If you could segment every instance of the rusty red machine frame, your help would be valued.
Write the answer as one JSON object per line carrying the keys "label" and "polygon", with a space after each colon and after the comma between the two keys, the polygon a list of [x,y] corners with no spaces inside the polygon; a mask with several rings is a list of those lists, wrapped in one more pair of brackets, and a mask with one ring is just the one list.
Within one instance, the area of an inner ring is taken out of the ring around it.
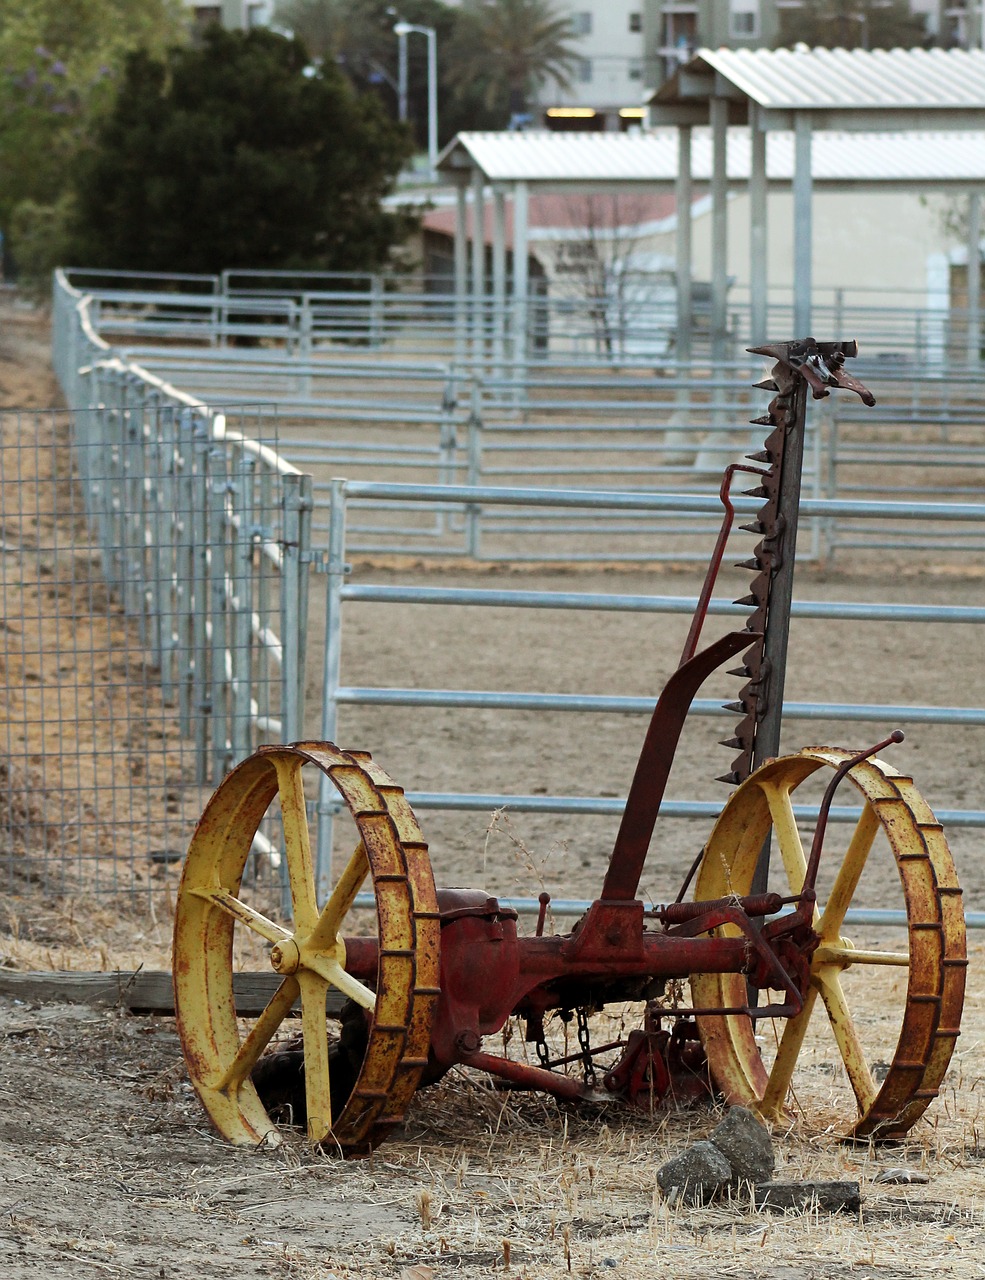
{"label": "rusty red machine frame", "polygon": [[[813,1012],[824,1008],[850,1089],[849,1135],[899,1137],[917,1121],[939,1089],[958,1034],[967,961],[960,889],[941,826],[908,778],[877,758],[902,732],[862,751],[815,747],[777,759],[807,401],[843,387],[874,404],[871,393],[844,369],[856,347],[807,339],[753,349],[776,362],[763,387],[775,393],[761,424],[770,428],[762,450],[727,469],[721,491],[725,516],[681,661],[656,702],[599,896],[567,934],[546,933],[550,897],[543,893],[534,936],[518,936],[516,912],[479,889],[435,889],[424,838],[404,794],[367,754],[312,742],[261,748],[224,780],[201,818],[184,869],[176,913],[174,964],[177,1016],[190,1076],[220,1132],[236,1143],[275,1141],[282,1125],[305,1125],[310,1138],[354,1155],[369,1151],[401,1122],[414,1091],[460,1064],[487,1072],[505,1087],[543,1090],[568,1103],[622,1098],[641,1106],[714,1094],[781,1116]],[[723,780],[737,787],[672,902],[649,908],[636,894],[689,705],[709,674],[738,654],[742,690],[731,707],[741,718],[727,745],[738,753]],[[731,488],[735,475],[750,473],[763,506],[747,529],[756,535],[746,626],[697,649],[733,520]],[[857,948],[844,935],[845,917],[877,836],[887,843],[900,879],[907,916],[907,951]],[[846,971],[863,966],[907,969],[899,1036],[884,1078],[877,1080],[842,987]],[[327,902],[318,902],[314,884],[302,769],[327,775],[352,813],[359,841]],[[255,832],[275,802],[283,824],[294,920],[284,925],[250,905],[243,878]],[[239,928],[264,941],[280,985],[257,1019],[238,1016],[233,983],[234,939]],[[828,815],[835,789],[847,777],[863,806],[823,903],[817,890]],[[831,768],[809,851],[802,847],[791,795],[811,774]],[[612,1005],[640,1005],[643,1025],[625,1036],[593,1047],[589,1016]],[[360,889],[371,880],[376,902],[375,933],[343,933]],[[549,1015],[576,1027],[577,1051],[552,1051],[544,1027]],[[523,1025],[521,1057],[487,1048],[512,1017]],[[755,1031],[763,1019],[782,1029],[768,1058]],[[325,1011],[338,1013],[340,1034],[329,1038]],[[291,1028],[300,1002],[301,1033],[283,1040]],[[778,860],[784,888],[768,887]]]}

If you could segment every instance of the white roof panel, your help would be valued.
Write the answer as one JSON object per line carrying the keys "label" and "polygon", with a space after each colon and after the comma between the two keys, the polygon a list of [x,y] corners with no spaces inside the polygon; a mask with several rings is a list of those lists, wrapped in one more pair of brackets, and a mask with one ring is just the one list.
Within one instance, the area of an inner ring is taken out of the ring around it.
{"label": "white roof panel", "polygon": [[[442,155],[443,170],[475,164],[491,182],[527,181],[532,184],[580,186],[643,183],[670,185],[677,176],[678,134],[674,127],[641,134],[524,132],[462,132]],[[903,184],[985,183],[985,130],[978,132],[907,132],[893,133],[817,132],[813,135],[812,166],[814,183]],[[794,167],[793,135],[783,130],[767,134],[767,173],[772,182],[791,181]],[[728,129],[728,175],[732,181],[744,181],[750,174],[750,140],[748,128],[739,127]],[[710,180],[712,152],[710,131],[706,128],[693,129],[692,170],[696,181]]]}
{"label": "white roof panel", "polygon": [[[793,49],[700,49],[684,71],[701,71],[702,65],[718,73],[762,108],[777,110],[954,110],[985,109],[985,51],[978,49],[908,49],[878,50],[813,49],[798,46]],[[654,95],[654,102],[676,99],[676,76]]]}

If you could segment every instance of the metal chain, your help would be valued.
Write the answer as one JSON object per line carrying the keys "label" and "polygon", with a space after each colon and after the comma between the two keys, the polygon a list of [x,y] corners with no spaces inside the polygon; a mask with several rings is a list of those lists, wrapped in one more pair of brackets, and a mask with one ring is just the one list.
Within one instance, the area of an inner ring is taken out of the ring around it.
{"label": "metal chain", "polygon": [[587,1010],[583,1007],[578,1007],[575,1011],[579,1047],[581,1051],[585,1084],[593,1088],[597,1083],[597,1079],[592,1054]]}

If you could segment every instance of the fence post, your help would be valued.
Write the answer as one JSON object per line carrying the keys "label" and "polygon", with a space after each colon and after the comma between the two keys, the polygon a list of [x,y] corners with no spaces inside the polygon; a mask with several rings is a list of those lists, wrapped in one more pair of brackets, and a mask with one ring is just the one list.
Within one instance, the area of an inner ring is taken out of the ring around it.
{"label": "fence post", "polygon": [[[340,684],[341,650],[341,620],[342,588],[347,568],[345,561],[346,481],[336,478],[331,481],[327,570],[325,640],[323,665],[321,738],[334,743],[338,728],[337,690]],[[317,809],[316,884],[319,897],[327,896],[331,888],[331,865],[333,818],[338,809],[338,798],[329,779],[323,776],[319,780]]]}
{"label": "fence post", "polygon": [[232,703],[230,721],[231,754],[234,762],[243,759],[251,750],[252,698],[252,664],[253,566],[255,539],[253,500],[254,458],[245,452],[240,458],[231,493],[233,505],[232,612],[231,660],[232,676]]}
{"label": "fence post", "polygon": [[191,504],[190,515],[191,533],[190,546],[192,570],[191,609],[191,705],[195,751],[196,776],[199,782],[207,782],[209,777],[208,752],[208,717],[211,710],[208,683],[208,630],[207,626],[209,545],[208,538],[208,474],[210,442],[202,420],[197,417],[193,427],[192,459],[193,470],[190,480]]}
{"label": "fence post", "polygon": [[281,667],[281,737],[284,742],[296,741],[302,737],[303,710],[302,665],[302,532],[303,527],[302,512],[303,495],[300,475],[283,476],[282,512],[281,623],[282,662]]}
{"label": "fence post", "polygon": [[385,328],[384,299],[384,288],[382,275],[373,274],[370,281],[369,342],[371,348],[377,348],[383,345]]}
{"label": "fence post", "polygon": [[158,661],[162,690],[165,700],[171,699],[175,682],[175,673],[173,667],[176,637],[175,583],[178,569],[176,532],[180,516],[178,492],[178,466],[179,460],[175,410],[172,405],[162,405],[157,419],[155,495],[156,506],[155,561],[155,596]]}
{"label": "fence post", "polygon": [[[457,435],[455,418],[457,405],[455,379],[452,370],[447,371],[442,393],[439,445],[438,483],[444,485],[454,483],[456,466]],[[451,523],[449,513],[441,508],[436,514],[436,531],[440,534],[445,533]]]}
{"label": "fence post", "polygon": [[176,564],[175,587],[177,673],[179,700],[179,721],[182,734],[187,738],[192,733],[192,695],[193,677],[192,664],[194,659],[192,582],[194,569],[193,565],[192,514],[194,507],[194,431],[191,410],[185,409],[180,412],[178,445],[179,453],[176,490],[178,497],[176,529]]}
{"label": "fence post", "polygon": [[207,599],[211,633],[211,686],[210,709],[213,781],[219,783],[230,767],[229,721],[231,714],[231,671],[227,668],[228,642],[228,598],[226,573],[228,550],[227,500],[230,492],[227,474],[227,457],[223,446],[209,448],[208,507],[210,553],[207,566],[209,581]]}
{"label": "fence post", "polygon": [[[472,382],[470,412],[468,422],[468,485],[474,487],[481,483],[482,467],[482,439],[481,384],[479,378],[474,378]],[[466,551],[471,558],[478,559],[480,550],[482,507],[471,502],[466,508]]]}
{"label": "fence post", "polygon": [[300,322],[299,357],[302,363],[303,370],[299,379],[298,391],[301,396],[308,398],[312,395],[312,384],[311,363],[313,356],[313,347],[312,336],[313,326],[312,301],[309,294],[304,294],[301,299]]}

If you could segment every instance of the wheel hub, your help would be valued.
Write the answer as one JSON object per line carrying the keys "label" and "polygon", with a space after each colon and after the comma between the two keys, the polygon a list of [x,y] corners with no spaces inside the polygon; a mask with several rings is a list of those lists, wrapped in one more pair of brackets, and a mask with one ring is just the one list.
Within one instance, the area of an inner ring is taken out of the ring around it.
{"label": "wheel hub", "polygon": [[301,964],[301,951],[293,937],[272,946],[270,953],[270,961],[273,969],[278,973],[284,975],[290,975],[297,972]]}

